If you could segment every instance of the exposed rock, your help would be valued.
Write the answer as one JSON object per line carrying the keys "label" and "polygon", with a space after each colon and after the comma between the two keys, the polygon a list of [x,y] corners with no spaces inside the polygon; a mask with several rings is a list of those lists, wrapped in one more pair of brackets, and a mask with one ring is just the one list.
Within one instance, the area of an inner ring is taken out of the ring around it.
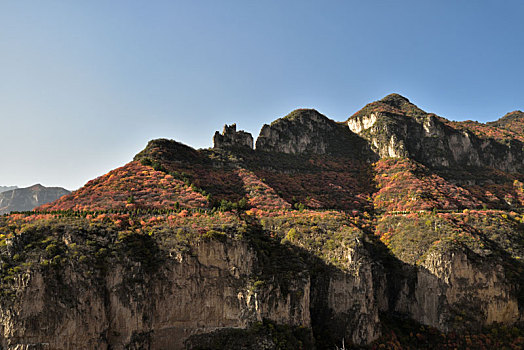
{"label": "exposed rock", "polygon": [[392,94],[381,100],[368,105],[347,120],[347,124],[350,130],[360,135],[369,141],[373,150],[381,157],[409,157],[431,167],[494,167],[502,170],[515,172],[523,169],[524,165],[523,143],[513,140],[508,143],[502,143],[492,139],[481,139],[467,130],[457,130],[445,124],[442,118],[424,112],[400,95]]}
{"label": "exposed rock", "polygon": [[[132,345],[139,348],[162,349],[181,349],[186,338],[193,334],[209,332],[219,328],[238,327],[245,328],[249,323],[267,318],[285,324],[310,327],[309,302],[309,278],[307,274],[300,276],[292,283],[288,294],[281,296],[278,285],[267,285],[267,290],[253,290],[249,281],[256,259],[254,252],[243,242],[210,242],[197,245],[193,256],[185,254],[167,262],[155,278],[140,273],[140,266],[125,267],[120,265],[112,266],[101,286],[96,287],[81,272],[71,268],[64,270],[60,281],[54,281],[52,276],[45,276],[38,272],[33,272],[20,281],[15,305],[3,305],[0,311],[2,323],[2,347],[8,349],[13,349],[24,344],[49,344],[49,349],[123,349]],[[56,283],[62,283],[61,289],[52,291],[49,287]],[[129,277],[143,281],[130,286]]]}
{"label": "exposed rock", "polygon": [[346,131],[341,125],[312,109],[297,109],[286,116],[275,121],[269,125],[265,124],[262,128],[256,142],[256,151],[277,152],[292,154],[305,154],[309,153],[320,154],[349,154],[355,156],[361,155],[365,151],[365,146],[361,139],[355,135]]}
{"label": "exposed rock", "polygon": [[225,124],[221,135],[217,130],[213,138],[214,148],[224,148],[245,147],[253,149],[253,138],[251,134],[242,130],[236,131],[236,123],[229,126]]}
{"label": "exposed rock", "polygon": [[321,339],[325,342],[329,339],[337,343],[344,339],[355,344],[367,344],[380,336],[381,332],[379,317],[379,305],[375,296],[376,289],[381,287],[374,283],[375,279],[371,267],[375,265],[367,252],[361,249],[348,249],[349,268],[354,273],[340,272],[322,273],[315,277],[312,292],[312,312],[314,329],[317,339]]}
{"label": "exposed rock", "polygon": [[39,184],[26,188],[20,188],[0,193],[0,214],[4,214],[13,211],[29,211],[39,206],[56,200],[61,197],[70,193],[69,191],[59,187],[45,187]]}
{"label": "exposed rock", "polygon": [[[98,287],[81,270],[71,266],[62,271],[60,279],[55,276],[36,271],[26,274],[17,283],[17,301],[12,305],[2,305],[0,312],[2,331],[1,345],[7,349],[23,348],[28,345],[52,349],[122,349],[126,348],[181,349],[185,340],[191,336],[231,328],[246,328],[251,324],[267,319],[279,324],[312,328],[310,290],[314,290],[315,298],[324,302],[334,320],[344,320],[345,327],[340,335],[359,344],[369,343],[379,336],[378,309],[374,301],[371,271],[368,264],[363,261],[358,262],[356,275],[338,273],[328,278],[327,295],[311,286],[308,270],[304,270],[286,282],[285,291],[277,281],[253,285],[252,276],[257,267],[257,255],[245,241],[209,242],[198,243],[191,254],[178,254],[166,261],[157,273],[149,275],[142,272],[140,265],[113,264]],[[137,281],[131,285],[129,279]]]}
{"label": "exposed rock", "polygon": [[456,251],[433,252],[428,255],[422,266],[416,268],[416,275],[413,281],[406,279],[397,297],[394,309],[421,323],[435,327],[445,332],[460,329],[476,329],[496,323],[507,324],[513,324],[519,320],[521,316],[514,286],[509,282],[501,265],[486,262],[474,264],[464,251]]}

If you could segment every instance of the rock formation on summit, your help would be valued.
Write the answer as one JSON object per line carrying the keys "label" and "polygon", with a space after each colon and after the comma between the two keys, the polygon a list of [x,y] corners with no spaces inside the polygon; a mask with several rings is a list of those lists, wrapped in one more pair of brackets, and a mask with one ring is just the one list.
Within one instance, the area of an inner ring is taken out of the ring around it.
{"label": "rock formation on summit", "polygon": [[214,148],[218,148],[245,147],[253,149],[253,138],[251,134],[242,130],[236,131],[236,123],[231,125],[224,125],[223,131],[221,134],[216,130],[213,140]]}
{"label": "rock formation on summit", "polygon": [[396,94],[391,94],[379,101],[369,104],[349,118],[347,122],[349,129],[366,139],[370,144],[372,149],[381,157],[408,157],[432,167],[492,167],[512,172],[524,170],[524,160],[523,143],[516,139],[504,142],[491,138],[480,138],[473,132],[467,129],[458,129],[449,125],[448,121],[433,114],[427,113],[410,103],[408,99]]}
{"label": "rock formation on summit", "polygon": [[269,125],[264,124],[256,141],[256,151],[277,152],[291,154],[342,154],[354,156],[366,155],[366,147],[360,138],[353,134],[348,132],[344,126],[330,119],[313,109],[297,109],[284,117],[276,120]]}

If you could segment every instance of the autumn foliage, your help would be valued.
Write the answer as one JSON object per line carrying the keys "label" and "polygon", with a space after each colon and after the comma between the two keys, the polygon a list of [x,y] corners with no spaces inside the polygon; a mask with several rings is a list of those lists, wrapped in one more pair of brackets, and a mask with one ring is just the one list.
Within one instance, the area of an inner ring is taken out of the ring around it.
{"label": "autumn foliage", "polygon": [[142,165],[138,162],[131,162],[104,175],[88,182],[85,186],[69,195],[63,197],[55,202],[42,206],[37,210],[101,210],[126,208],[132,210],[138,208],[161,208],[174,209],[179,207],[186,208],[200,208],[207,207],[209,203],[206,197],[196,191],[189,185],[169,174],[155,170],[151,167]]}

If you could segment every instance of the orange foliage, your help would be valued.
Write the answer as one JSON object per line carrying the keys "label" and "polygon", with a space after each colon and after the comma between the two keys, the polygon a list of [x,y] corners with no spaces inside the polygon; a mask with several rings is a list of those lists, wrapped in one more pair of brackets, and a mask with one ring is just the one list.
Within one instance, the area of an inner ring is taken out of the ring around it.
{"label": "orange foliage", "polygon": [[208,206],[207,198],[193,189],[182,181],[160,171],[155,171],[150,167],[144,166],[137,162],[130,162],[124,166],[111,171],[107,174],[90,181],[82,188],[52,203],[41,206],[36,210],[92,210],[152,208],[175,209],[177,201],[180,207],[191,208],[202,208]]}

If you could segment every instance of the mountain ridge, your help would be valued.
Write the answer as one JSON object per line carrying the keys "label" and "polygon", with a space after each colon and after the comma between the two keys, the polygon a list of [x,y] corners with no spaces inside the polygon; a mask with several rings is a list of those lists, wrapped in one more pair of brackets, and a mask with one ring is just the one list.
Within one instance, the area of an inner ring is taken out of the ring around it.
{"label": "mountain ridge", "polygon": [[59,187],[45,187],[40,184],[36,184],[25,188],[17,188],[0,193],[0,214],[6,214],[13,211],[26,211],[31,210],[39,206],[56,200],[62,196],[64,196],[72,192]]}
{"label": "mountain ridge", "polygon": [[3,192],[11,190],[18,188],[17,186],[0,186],[0,193]]}
{"label": "mountain ridge", "polygon": [[515,132],[485,124],[452,122],[422,110],[397,93],[367,105],[344,122],[337,122],[311,109],[299,109],[263,127],[254,145],[251,135],[230,125],[214,135],[214,148],[198,150],[171,139],[152,140],[130,162],[88,182],[84,187],[36,210],[0,217],[0,291],[0,311],[8,334],[0,339],[2,346],[51,344],[51,348],[134,348],[155,349],[300,348],[333,349],[344,344],[366,348],[517,347],[524,345],[524,174],[522,170],[522,143]]}

